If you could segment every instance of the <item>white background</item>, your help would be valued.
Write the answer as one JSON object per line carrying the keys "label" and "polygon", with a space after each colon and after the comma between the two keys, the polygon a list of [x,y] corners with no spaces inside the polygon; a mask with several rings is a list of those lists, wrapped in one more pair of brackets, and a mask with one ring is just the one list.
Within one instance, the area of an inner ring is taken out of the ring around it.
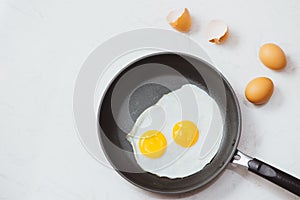
{"label": "white background", "polygon": [[[240,101],[243,119],[243,131],[239,147],[242,151],[266,161],[300,178],[300,132],[300,94],[299,90],[300,84],[300,0],[279,1],[269,0],[236,1],[198,0],[182,1],[160,0],[81,0],[0,0],[0,200],[36,200],[118,199],[171,199],[175,198],[200,199],[297,199],[297,197],[241,168],[228,167],[220,178],[207,189],[173,197],[158,195],[143,191],[128,183],[114,171],[99,164],[83,148],[76,133],[73,120],[72,99],[75,80],[82,64],[92,50],[112,36],[133,29],[150,27],[171,29],[165,19],[170,10],[180,7],[188,7],[193,17],[193,27],[188,36],[203,46],[215,64],[229,80],[236,92]],[[275,91],[271,99],[266,105],[257,107],[247,102],[244,97],[244,88],[248,81],[257,76],[267,76],[273,79],[275,86]],[[269,70],[260,63],[258,56],[259,47],[266,42],[274,42],[280,45],[288,56],[288,66],[283,72],[276,72]],[[211,19],[222,19],[228,23],[230,30],[230,37],[223,46],[217,46],[207,42],[204,33],[205,26]]]}

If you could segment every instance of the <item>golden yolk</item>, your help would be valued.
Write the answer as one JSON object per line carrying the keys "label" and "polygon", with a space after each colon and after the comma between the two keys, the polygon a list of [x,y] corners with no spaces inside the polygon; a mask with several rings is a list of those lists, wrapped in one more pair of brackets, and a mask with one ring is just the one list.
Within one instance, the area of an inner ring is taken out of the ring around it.
{"label": "golden yolk", "polygon": [[155,130],[151,130],[146,132],[145,132],[141,137],[139,141],[139,147],[142,154],[150,158],[158,158],[162,156],[165,152],[166,151],[167,143],[165,136],[159,131]]}
{"label": "golden yolk", "polygon": [[185,120],[183,121],[177,122],[173,128],[173,133],[172,135],[175,142],[179,145],[186,148],[189,147],[193,146],[197,141],[199,136],[199,131],[197,127],[194,123],[190,121]]}

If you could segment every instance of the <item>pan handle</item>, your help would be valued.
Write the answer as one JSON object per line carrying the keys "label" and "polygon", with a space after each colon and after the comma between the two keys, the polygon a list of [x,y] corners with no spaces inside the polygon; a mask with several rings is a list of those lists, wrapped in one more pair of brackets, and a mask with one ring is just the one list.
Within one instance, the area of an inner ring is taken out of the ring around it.
{"label": "pan handle", "polygon": [[280,170],[266,163],[255,158],[253,158],[245,154],[238,150],[237,150],[234,157],[232,161],[232,163],[238,164],[244,166],[248,168],[248,170],[266,179],[299,196],[300,196],[300,181],[299,179]]}

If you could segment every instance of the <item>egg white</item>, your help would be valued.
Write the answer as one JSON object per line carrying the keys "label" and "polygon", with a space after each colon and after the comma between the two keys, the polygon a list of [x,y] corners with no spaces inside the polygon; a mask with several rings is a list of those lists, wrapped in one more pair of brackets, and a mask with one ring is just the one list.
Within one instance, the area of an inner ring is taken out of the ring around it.
{"label": "egg white", "polygon": [[[204,166],[211,162],[211,161],[217,152],[221,143],[223,131],[223,123],[221,114],[218,106],[214,99],[209,96],[205,91],[194,85],[190,84],[186,84],[179,89],[165,95],[154,105],[146,109],[137,119],[131,131],[126,137],[133,147],[135,158],[139,166],[145,171],[155,174],[160,177],[177,178],[182,178],[193,174],[204,168]],[[147,130],[158,130],[163,133],[167,141],[167,147],[165,153],[160,157],[155,159],[149,158],[142,154],[139,148],[139,139]],[[200,134],[197,143],[188,148],[184,148],[174,142],[172,135],[173,127],[178,121],[190,120],[197,126]]]}

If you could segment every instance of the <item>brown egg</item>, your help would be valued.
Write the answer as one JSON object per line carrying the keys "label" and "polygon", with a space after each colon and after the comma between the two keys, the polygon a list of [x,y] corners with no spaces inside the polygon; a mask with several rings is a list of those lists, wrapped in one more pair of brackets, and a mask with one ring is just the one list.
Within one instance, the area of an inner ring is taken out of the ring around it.
{"label": "brown egg", "polygon": [[248,100],[249,101],[254,104],[258,104],[257,105],[266,103],[269,100],[273,93],[274,87],[272,80],[266,77],[258,77],[249,82],[245,90],[245,95]]}
{"label": "brown egg", "polygon": [[259,57],[262,63],[269,68],[273,70],[280,70],[284,68],[285,68],[286,64],[287,63],[285,54],[281,48],[275,44],[269,43],[268,44],[264,44],[260,49],[259,53]]}

